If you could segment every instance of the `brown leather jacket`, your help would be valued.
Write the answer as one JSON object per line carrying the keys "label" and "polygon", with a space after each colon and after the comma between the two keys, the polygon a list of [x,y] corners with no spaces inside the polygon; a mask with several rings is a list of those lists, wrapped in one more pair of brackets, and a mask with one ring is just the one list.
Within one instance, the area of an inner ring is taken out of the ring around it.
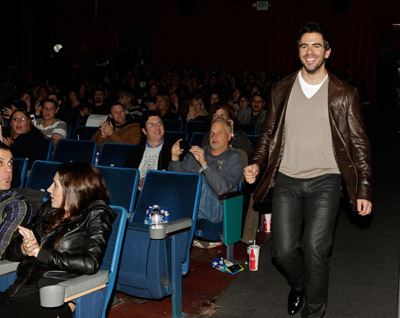
{"label": "brown leather jacket", "polygon": [[[353,210],[357,210],[357,199],[365,199],[372,202],[372,176],[370,160],[370,145],[366,134],[362,116],[359,97],[356,89],[340,80],[328,71],[329,80],[328,93],[329,117],[332,135],[334,155],[342,177],[344,180]],[[285,115],[290,92],[298,72],[295,72],[276,84],[272,90],[270,103],[264,123],[260,130],[258,146],[250,162],[255,163],[260,167],[259,182],[254,193],[255,202],[264,202],[268,192],[274,185],[274,178],[281,162],[283,151]]]}

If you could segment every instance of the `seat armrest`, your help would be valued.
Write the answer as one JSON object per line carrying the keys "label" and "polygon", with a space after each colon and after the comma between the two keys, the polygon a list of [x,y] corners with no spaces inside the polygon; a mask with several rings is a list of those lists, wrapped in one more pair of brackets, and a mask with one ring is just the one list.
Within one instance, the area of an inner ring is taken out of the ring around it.
{"label": "seat armrest", "polygon": [[153,239],[163,239],[165,238],[167,234],[172,234],[179,231],[186,229],[191,228],[192,224],[192,220],[189,218],[183,218],[176,220],[166,223],[164,223],[162,227],[155,229],[150,226],[149,230],[150,238]]}
{"label": "seat armrest", "polygon": [[96,287],[108,283],[109,275],[109,270],[99,270],[96,274],[90,275],[83,275],[64,281],[58,284],[66,287],[65,298],[68,298],[74,295],[81,293],[85,291]]}
{"label": "seat armrest", "polygon": [[15,272],[19,263],[20,262],[13,262],[6,260],[1,260],[0,263],[0,275],[2,275],[7,274],[11,272]]}
{"label": "seat armrest", "polygon": [[192,220],[189,218],[180,218],[182,219],[175,220],[165,224],[166,228],[166,234],[171,234],[178,231],[188,228],[190,228],[192,225]]}
{"label": "seat armrest", "polygon": [[[82,275],[62,282],[56,285],[65,287],[65,292],[64,301],[67,302],[97,290],[104,288],[108,282],[109,274],[109,270],[99,270],[96,274],[90,275]],[[40,296],[46,298],[52,298],[45,292],[41,291]],[[47,303],[46,307],[52,307],[47,299]],[[60,305],[58,304],[54,304],[54,308]]]}
{"label": "seat armrest", "polygon": [[218,196],[219,200],[225,200],[239,196],[243,194],[243,192],[242,191],[238,192],[232,192]]}

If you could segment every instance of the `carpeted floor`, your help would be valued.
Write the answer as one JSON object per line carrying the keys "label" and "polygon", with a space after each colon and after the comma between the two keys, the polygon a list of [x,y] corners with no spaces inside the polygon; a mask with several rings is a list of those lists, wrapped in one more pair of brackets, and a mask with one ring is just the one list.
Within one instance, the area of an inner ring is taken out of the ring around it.
{"label": "carpeted floor", "polygon": [[[398,275],[399,264],[400,202],[400,160],[399,156],[400,144],[400,134],[390,133],[375,133],[372,139],[375,186],[375,192],[373,216],[370,220],[359,218],[350,217],[342,209],[339,213],[331,261],[329,301],[325,318],[397,318]],[[256,272],[245,271],[222,293],[220,298],[217,302],[218,310],[211,318],[239,317],[272,318],[289,317],[287,313],[287,296],[290,289],[285,279],[271,263],[270,245],[268,241],[261,249],[260,271]]]}

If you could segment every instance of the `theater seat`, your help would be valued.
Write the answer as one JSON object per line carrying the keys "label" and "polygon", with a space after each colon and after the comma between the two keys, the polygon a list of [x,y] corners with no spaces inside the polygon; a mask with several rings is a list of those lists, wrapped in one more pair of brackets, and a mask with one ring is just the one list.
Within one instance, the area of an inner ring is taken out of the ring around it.
{"label": "theater seat", "polygon": [[[128,225],[125,238],[116,288],[117,290],[132,296],[148,299],[161,299],[172,294],[173,316],[181,317],[182,311],[182,296],[181,283],[182,275],[188,274],[189,266],[189,254],[194,233],[201,190],[201,176],[197,174],[149,170],[146,175],[140,196],[133,216]],[[168,208],[170,212],[170,224],[184,220],[189,220],[190,224],[185,226],[178,232],[169,234],[165,239],[156,240],[150,239],[149,226],[144,223],[146,208],[157,204],[162,208]]]}

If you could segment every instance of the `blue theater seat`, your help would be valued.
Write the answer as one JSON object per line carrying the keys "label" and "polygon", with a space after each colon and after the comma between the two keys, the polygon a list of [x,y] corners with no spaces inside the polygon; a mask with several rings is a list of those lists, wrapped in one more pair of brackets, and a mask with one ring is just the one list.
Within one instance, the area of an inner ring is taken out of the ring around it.
{"label": "blue theater seat", "polygon": [[[181,283],[182,275],[188,274],[189,266],[189,254],[195,228],[201,189],[201,178],[199,174],[182,173],[150,170],[146,175],[141,193],[133,216],[128,224],[124,243],[116,289],[129,295],[147,299],[161,299],[172,294],[173,317],[180,317],[182,313],[182,296]],[[150,239],[149,226],[144,224],[146,208],[153,205],[158,205],[163,208],[170,208],[170,225],[183,219],[191,221],[191,225],[177,233],[171,233],[164,239],[156,240]]]}

